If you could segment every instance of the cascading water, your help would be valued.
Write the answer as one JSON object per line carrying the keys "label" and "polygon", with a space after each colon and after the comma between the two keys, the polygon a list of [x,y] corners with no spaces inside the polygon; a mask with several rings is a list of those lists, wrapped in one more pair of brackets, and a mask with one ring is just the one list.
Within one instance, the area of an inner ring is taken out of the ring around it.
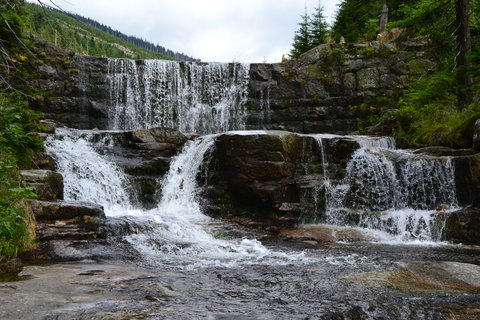
{"label": "cascading water", "polygon": [[57,129],[56,135],[48,138],[45,143],[46,150],[54,159],[56,163],[58,172],[62,173],[64,180],[64,187],[65,199],[70,200],[79,200],[98,204],[104,207],[106,214],[111,216],[120,211],[126,211],[132,209],[136,199],[135,194],[122,170],[107,158],[100,155],[94,146],[104,148],[112,143],[107,135],[94,144],[94,134],[75,130]]}
{"label": "cascading water", "polygon": [[134,129],[158,127],[167,127],[177,129],[181,132],[203,134],[223,132],[230,130],[241,130],[245,128],[246,108],[247,93],[249,80],[249,65],[234,63],[183,63],[171,61],[153,60],[145,60],[140,64],[133,60],[123,59],[109,59],[110,94],[111,98],[110,125],[111,129]]}
{"label": "cascading water", "polygon": [[76,200],[87,201],[103,205],[107,216],[126,219],[134,224],[132,228],[138,231],[126,236],[126,240],[146,257],[154,261],[160,259],[165,263],[171,263],[176,266],[183,265],[189,268],[212,265],[233,266],[244,263],[256,263],[279,264],[307,260],[302,254],[288,254],[269,250],[256,240],[242,239],[229,241],[215,238],[209,223],[213,221],[203,214],[199,203],[198,194],[200,188],[195,180],[205,158],[215,141],[215,135],[204,136],[193,141],[188,142],[181,153],[172,161],[169,172],[162,181],[162,195],[158,206],[151,210],[144,210],[135,205],[128,181],[128,176],[105,155],[101,155],[97,150],[111,143],[107,132],[103,138],[98,139],[95,132],[87,132],[74,130],[63,130],[47,140],[46,149],[55,159],[60,173],[64,176],[65,196],[66,200]]}
{"label": "cascading water", "polygon": [[373,138],[357,136],[350,137],[358,142],[360,147],[352,156],[347,165],[344,178],[336,184],[332,183],[329,178],[327,155],[325,153],[324,140],[333,138],[327,135],[315,135],[321,153],[326,207],[321,220],[328,224],[343,226],[355,226],[387,232],[397,240],[420,240],[425,241],[440,240],[443,224],[435,219],[435,211],[437,207],[446,208],[457,208],[458,204],[456,196],[455,175],[454,167],[449,157],[437,158],[424,155],[420,156],[404,150],[396,150],[394,139],[390,138]]}

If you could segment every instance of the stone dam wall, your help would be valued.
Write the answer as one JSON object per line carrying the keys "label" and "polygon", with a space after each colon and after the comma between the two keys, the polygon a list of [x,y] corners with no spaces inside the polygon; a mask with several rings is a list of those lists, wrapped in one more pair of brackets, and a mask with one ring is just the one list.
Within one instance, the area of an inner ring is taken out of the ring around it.
{"label": "stone dam wall", "polygon": [[[427,57],[428,42],[422,41],[400,43],[384,42],[339,45],[322,45],[302,55],[299,59],[275,64],[250,64],[249,69],[248,98],[246,102],[245,129],[272,129],[308,133],[343,133],[356,131],[358,126],[357,121],[368,114],[368,106],[378,104],[379,99],[392,99],[405,91],[409,82],[435,69],[436,64]],[[112,85],[108,58],[81,56],[68,57],[63,52],[56,55],[63,55],[69,63],[57,64],[40,63],[35,68],[43,79],[34,84],[40,88],[50,90],[56,98],[48,99],[41,97],[33,103],[33,107],[46,113],[46,118],[56,119],[70,127],[86,129],[108,129],[112,111]],[[140,66],[145,65],[146,61],[136,60],[135,65]],[[234,69],[236,64],[229,64]]]}

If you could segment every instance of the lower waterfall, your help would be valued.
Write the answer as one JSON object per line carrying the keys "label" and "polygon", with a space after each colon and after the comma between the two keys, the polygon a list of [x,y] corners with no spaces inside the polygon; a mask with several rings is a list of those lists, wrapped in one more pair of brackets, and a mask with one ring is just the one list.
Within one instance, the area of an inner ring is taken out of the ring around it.
{"label": "lower waterfall", "polygon": [[399,242],[440,241],[445,222],[437,218],[436,212],[458,208],[455,181],[455,169],[449,157],[436,158],[425,155],[418,155],[409,151],[396,149],[394,139],[351,136],[361,146],[353,154],[347,165],[345,176],[339,181],[334,182],[329,179],[329,171],[328,154],[325,154],[324,141],[335,137],[331,135],[315,135],[321,153],[326,207],[324,213],[318,213],[321,222],[331,225],[366,228],[388,241]]}
{"label": "lower waterfall", "polygon": [[176,266],[183,265],[188,268],[215,265],[228,267],[246,263],[279,264],[308,261],[303,253],[286,253],[270,250],[255,239],[237,239],[227,240],[215,238],[214,220],[203,214],[197,195],[201,188],[196,181],[196,177],[200,170],[205,156],[213,146],[216,136],[212,135],[204,136],[188,142],[183,149],[172,161],[169,172],[160,183],[162,191],[158,207],[146,211],[136,204],[134,192],[128,181],[128,176],[106,155],[102,155],[98,151],[110,143],[107,132],[106,138],[96,139],[95,132],[72,130],[59,130],[56,135],[48,138],[45,145],[48,153],[55,159],[59,171],[64,177],[66,200],[90,201],[104,206],[107,217],[122,218],[132,222],[132,229],[137,230],[124,238],[148,260],[154,261],[160,259],[165,263],[171,263]]}

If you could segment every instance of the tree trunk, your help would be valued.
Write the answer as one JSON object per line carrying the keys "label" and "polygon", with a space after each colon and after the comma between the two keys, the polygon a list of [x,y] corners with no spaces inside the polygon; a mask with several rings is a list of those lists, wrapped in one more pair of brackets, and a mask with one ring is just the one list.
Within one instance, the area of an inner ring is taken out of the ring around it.
{"label": "tree trunk", "polygon": [[380,18],[380,33],[384,32],[386,29],[387,24],[388,22],[388,18],[389,10],[387,4],[385,3],[383,7],[383,9]]}
{"label": "tree trunk", "polygon": [[467,58],[467,57],[471,52],[472,48],[470,28],[469,5],[469,0],[456,0],[456,37],[457,55],[456,60],[458,92],[458,109],[464,109],[473,102],[473,96],[472,92],[473,86],[473,80],[471,75],[469,72],[471,65]]}

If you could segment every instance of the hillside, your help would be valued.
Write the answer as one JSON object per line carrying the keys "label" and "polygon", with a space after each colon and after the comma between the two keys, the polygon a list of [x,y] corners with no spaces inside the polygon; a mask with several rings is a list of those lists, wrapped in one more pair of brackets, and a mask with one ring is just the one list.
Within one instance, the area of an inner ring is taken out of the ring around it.
{"label": "hillside", "polygon": [[27,13],[27,28],[36,35],[66,50],[77,54],[118,58],[145,59],[164,59],[189,61],[194,59],[185,55],[148,42],[133,36],[128,36],[101,24],[91,19],[72,14],[61,12],[57,10],[27,3],[25,6]]}

